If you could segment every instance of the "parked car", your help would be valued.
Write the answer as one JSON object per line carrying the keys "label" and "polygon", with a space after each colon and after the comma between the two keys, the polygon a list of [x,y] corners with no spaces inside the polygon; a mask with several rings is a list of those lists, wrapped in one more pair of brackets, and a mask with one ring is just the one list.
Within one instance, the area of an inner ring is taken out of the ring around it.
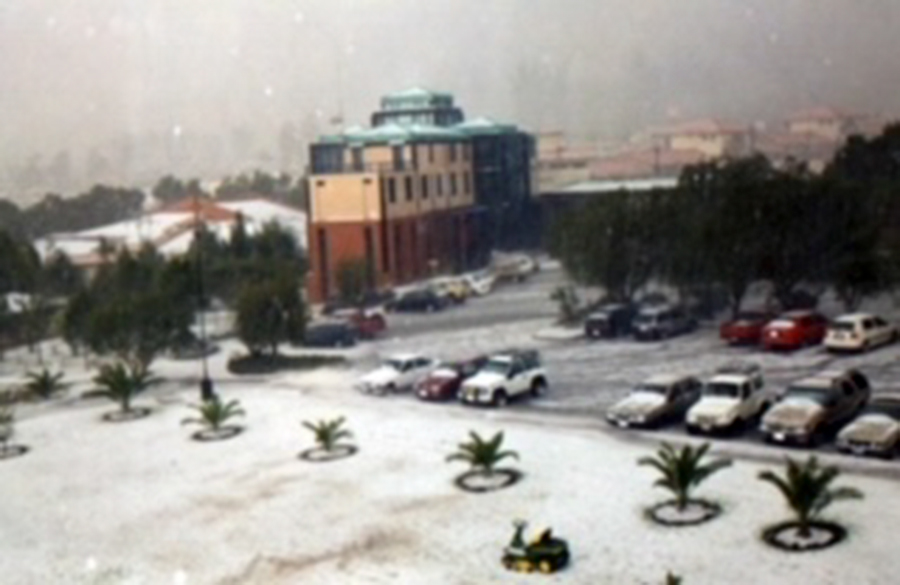
{"label": "parked car", "polygon": [[687,431],[692,434],[699,433],[709,434],[736,431],[746,427],[748,423],[757,419],[778,398],[774,392],[766,389],[760,366],[754,363],[737,362],[720,367],[704,386],[700,400],[688,410],[686,421]]}
{"label": "parked car", "polygon": [[466,282],[472,294],[479,296],[484,296],[490,293],[493,289],[496,278],[487,270],[481,270],[463,275],[463,278]]}
{"label": "parked car", "polygon": [[491,260],[491,272],[499,282],[508,281],[523,282],[530,276],[538,271],[538,265],[535,260],[526,254],[513,254],[495,253]]}
{"label": "parked car", "polygon": [[689,408],[700,398],[701,382],[693,376],[663,374],[654,376],[637,386],[622,400],[609,409],[606,414],[606,420],[611,424],[621,427],[641,427],[652,428],[667,422],[682,419]]}
{"label": "parked car", "polygon": [[831,351],[866,351],[878,346],[895,342],[898,338],[898,329],[879,317],[865,312],[839,316],[828,325],[824,341],[825,348]]}
{"label": "parked car", "polygon": [[732,320],[721,323],[719,332],[721,339],[727,343],[735,345],[740,344],[755,344],[759,343],[762,335],[763,328],[771,321],[775,318],[774,314],[766,311],[758,310],[740,311]]}
{"label": "parked car", "polygon": [[824,339],[828,321],[823,315],[812,311],[801,310],[783,313],[776,319],[768,323],[762,330],[762,343],[765,350],[794,350],[805,346],[818,344]]}
{"label": "parked car", "polygon": [[470,289],[465,279],[458,277],[445,276],[433,278],[429,281],[429,285],[439,296],[443,296],[447,298],[452,302],[456,304],[460,304],[465,302],[470,294]]}
{"label": "parked car", "polygon": [[543,394],[547,388],[547,375],[536,350],[506,352],[491,356],[477,374],[464,382],[460,394],[461,401],[468,404],[490,404],[496,406],[504,406],[513,398],[526,395],[537,397]]}
{"label": "parked car", "polygon": [[308,324],[304,333],[304,345],[311,347],[349,347],[355,345],[359,336],[359,332],[353,324],[342,320],[328,320]]}
{"label": "parked car", "polygon": [[874,455],[886,458],[892,458],[896,455],[900,441],[900,393],[890,393],[874,396],[855,419],[841,430],[837,436],[836,445],[840,451],[857,455]]}
{"label": "parked car", "polygon": [[352,309],[350,310],[342,310],[334,313],[334,317],[342,319],[352,324],[357,330],[360,339],[374,339],[384,331],[387,327],[387,321],[383,312],[379,309]]}
{"label": "parked car", "polygon": [[393,304],[393,310],[399,312],[432,312],[444,309],[449,303],[448,299],[439,295],[433,290],[429,288],[423,288],[410,291],[400,296]]}
{"label": "parked car", "polygon": [[442,364],[416,385],[416,395],[422,400],[448,400],[457,398],[463,381],[475,375],[487,361],[487,356],[481,356],[466,361]]}
{"label": "parked car", "polygon": [[414,388],[420,382],[433,370],[438,366],[438,361],[419,354],[398,354],[384,359],[379,367],[362,377],[357,384],[357,389],[365,393],[381,395]]}
{"label": "parked car", "polygon": [[617,303],[609,303],[601,306],[587,317],[584,327],[586,337],[591,338],[604,338],[625,336],[631,334],[633,321],[636,311],[633,305]]}
{"label": "parked car", "polygon": [[657,340],[674,336],[692,331],[696,328],[696,322],[687,312],[684,308],[678,306],[662,305],[655,305],[642,307],[632,322],[632,327],[635,338],[639,340]]}
{"label": "parked car", "polygon": [[824,372],[812,377],[801,380],[791,385],[780,401],[765,414],[760,427],[768,441],[812,446],[823,440],[827,433],[857,414],[867,402],[871,392],[868,380],[861,372],[852,369],[847,371]]}

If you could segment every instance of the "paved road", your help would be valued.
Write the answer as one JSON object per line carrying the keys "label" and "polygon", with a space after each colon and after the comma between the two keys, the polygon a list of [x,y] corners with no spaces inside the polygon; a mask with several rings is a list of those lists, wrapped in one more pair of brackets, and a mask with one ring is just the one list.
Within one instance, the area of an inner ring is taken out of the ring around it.
{"label": "paved road", "polygon": [[440,312],[428,314],[410,313],[391,313],[389,337],[409,337],[422,334],[448,332],[541,318],[552,319],[557,313],[556,304],[550,300],[550,295],[554,288],[559,285],[563,277],[561,270],[552,267],[534,275],[525,283],[500,285],[491,295],[471,299],[463,305],[451,307]]}

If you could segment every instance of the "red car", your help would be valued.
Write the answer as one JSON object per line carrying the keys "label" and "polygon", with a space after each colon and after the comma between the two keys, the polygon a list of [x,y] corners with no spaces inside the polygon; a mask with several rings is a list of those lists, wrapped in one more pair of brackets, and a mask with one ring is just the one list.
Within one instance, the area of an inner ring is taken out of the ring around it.
{"label": "red car", "polygon": [[464,380],[476,374],[487,361],[487,357],[483,356],[463,362],[443,364],[434,370],[416,386],[415,393],[421,400],[447,400],[456,399],[461,385]]}
{"label": "red car", "polygon": [[818,313],[810,311],[792,311],[783,314],[766,325],[762,332],[762,341],[764,348],[768,350],[779,349],[796,349],[808,345],[813,345],[821,343],[826,333],[828,322],[827,318]]}
{"label": "red car", "polygon": [[724,341],[730,344],[756,344],[760,341],[763,328],[771,321],[775,318],[774,314],[763,311],[754,311],[740,311],[733,320],[725,322],[720,325],[720,338]]}
{"label": "red car", "polygon": [[359,333],[359,337],[365,339],[373,339],[386,329],[387,325],[385,317],[380,311],[374,310],[342,310],[334,313],[334,315],[351,323],[355,326]]}

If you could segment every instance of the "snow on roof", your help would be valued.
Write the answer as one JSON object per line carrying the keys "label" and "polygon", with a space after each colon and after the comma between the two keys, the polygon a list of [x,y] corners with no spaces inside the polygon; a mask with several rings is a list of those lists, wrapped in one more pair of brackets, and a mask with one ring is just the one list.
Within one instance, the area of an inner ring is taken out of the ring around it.
{"label": "snow on roof", "polygon": [[670,189],[676,187],[678,183],[678,177],[655,177],[657,178],[610,180],[596,180],[584,181],[572,184],[557,190],[542,192],[541,196],[569,195],[574,194],[600,194],[613,193],[621,191],[648,191],[656,189]]}
{"label": "snow on roof", "polygon": [[655,132],[659,135],[696,135],[701,134],[705,135],[714,134],[736,134],[748,132],[748,127],[715,119],[705,119],[690,121],[662,128]]}
{"label": "snow on roof", "polygon": [[680,374],[664,373],[662,374],[655,374],[646,379],[643,385],[654,385],[667,386],[672,385],[691,376]]}
{"label": "snow on roof", "polygon": [[787,119],[791,122],[814,121],[842,121],[854,118],[850,113],[841,110],[830,106],[816,106],[794,113]]}

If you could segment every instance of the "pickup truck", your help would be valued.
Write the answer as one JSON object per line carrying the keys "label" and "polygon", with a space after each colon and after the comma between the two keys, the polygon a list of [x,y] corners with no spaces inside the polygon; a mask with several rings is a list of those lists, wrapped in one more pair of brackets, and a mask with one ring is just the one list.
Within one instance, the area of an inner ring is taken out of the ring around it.
{"label": "pickup truck", "polygon": [[429,373],[439,365],[437,360],[417,354],[398,354],[384,359],[381,365],[361,378],[356,385],[357,389],[364,393],[384,396],[386,394],[406,389],[410,389],[427,377]]}
{"label": "pickup truck", "polygon": [[777,400],[778,396],[772,391],[766,389],[760,367],[756,364],[738,364],[727,365],[719,369],[704,386],[700,400],[687,412],[686,423],[688,432],[692,434],[703,433],[731,432],[743,428],[763,414],[769,406]]}
{"label": "pickup truck", "polygon": [[495,406],[505,406],[513,398],[528,395],[537,397],[544,393],[547,387],[546,372],[540,361],[540,356],[536,350],[505,352],[491,356],[477,374],[464,382],[460,391],[459,397],[462,402],[468,404],[487,404]]}

